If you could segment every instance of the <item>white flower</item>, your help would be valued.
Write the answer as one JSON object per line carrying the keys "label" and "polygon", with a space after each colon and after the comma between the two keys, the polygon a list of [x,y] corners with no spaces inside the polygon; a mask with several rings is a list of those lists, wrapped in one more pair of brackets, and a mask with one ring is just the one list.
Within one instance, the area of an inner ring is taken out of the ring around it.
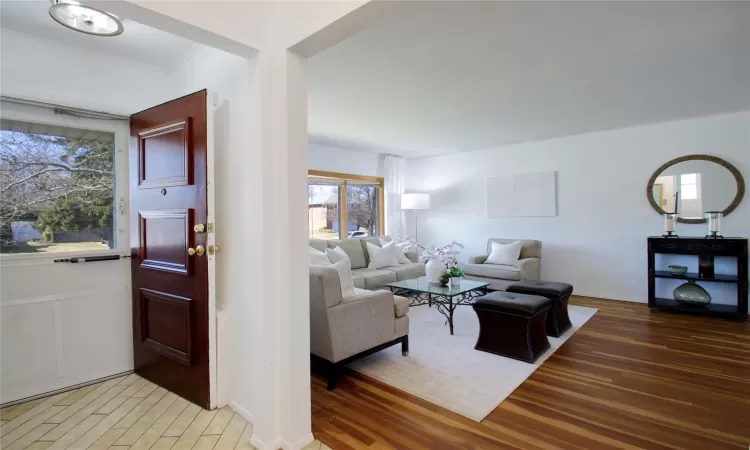
{"label": "white flower", "polygon": [[458,256],[460,251],[455,248],[464,249],[463,245],[455,241],[447,245],[440,247],[436,247],[432,245],[423,246],[416,242],[417,241],[406,236],[398,236],[402,242],[408,242],[409,244],[406,248],[406,250],[421,250],[421,254],[419,258],[420,262],[426,262],[432,260],[438,261],[448,269],[457,265],[458,265]]}

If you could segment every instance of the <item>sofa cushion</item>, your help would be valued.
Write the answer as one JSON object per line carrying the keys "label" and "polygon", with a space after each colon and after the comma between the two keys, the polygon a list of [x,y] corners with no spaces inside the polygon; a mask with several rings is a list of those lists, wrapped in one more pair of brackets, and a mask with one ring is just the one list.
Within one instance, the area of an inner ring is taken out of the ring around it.
{"label": "sofa cushion", "polygon": [[491,253],[492,247],[491,243],[495,242],[503,244],[509,244],[517,241],[521,241],[521,250],[519,259],[524,259],[534,257],[541,258],[542,242],[537,240],[519,239],[502,239],[492,238],[488,240],[487,247],[487,254]]}
{"label": "sofa cushion", "polygon": [[327,247],[327,240],[310,238],[309,241],[309,246],[316,250],[321,251],[319,252],[324,252]]}
{"label": "sofa cushion", "polygon": [[405,316],[409,312],[410,301],[406,298],[399,296],[394,296],[394,310],[396,318]]}
{"label": "sofa cushion", "polygon": [[[391,271],[383,269],[372,269],[363,268],[351,270],[354,277],[360,277],[364,279],[364,282],[361,287],[370,290],[381,288],[385,286],[388,283],[397,281],[397,277],[395,273]],[[355,286],[359,287],[357,282],[355,278]]]}
{"label": "sofa cushion", "polygon": [[[413,261],[409,260],[405,254],[405,249],[411,244],[408,242],[404,242],[402,243],[395,244],[396,248],[396,254],[397,260],[399,264],[408,264]],[[388,235],[379,237],[381,245],[384,246],[393,241]]]}
{"label": "sofa cushion", "polygon": [[521,241],[517,241],[509,244],[503,244],[495,242],[491,242],[491,252],[485,261],[484,264],[509,265],[517,266],[519,257],[521,250]]}
{"label": "sofa cushion", "polygon": [[408,264],[403,264],[396,266],[392,266],[386,267],[380,270],[385,270],[390,271],[395,273],[398,281],[415,278],[427,275],[426,274],[425,264],[421,263],[410,263]]}
{"label": "sofa cushion", "polygon": [[467,264],[462,267],[466,274],[476,276],[518,281],[522,279],[522,274],[521,270],[514,266],[490,264]]}
{"label": "sofa cushion", "polygon": [[331,262],[328,256],[324,253],[319,251],[313,247],[309,247],[309,265],[330,265]]}
{"label": "sofa cushion", "polygon": [[351,239],[347,240],[326,240],[328,248],[334,249],[338,246],[348,255],[351,262],[352,269],[359,269],[367,267],[363,249],[359,239]]}
{"label": "sofa cushion", "polygon": [[366,246],[367,243],[370,243],[379,247],[382,247],[380,239],[377,237],[371,237],[367,238],[360,238],[356,239],[359,240],[363,249],[367,266],[369,266],[370,262],[370,256]]}
{"label": "sofa cushion", "polygon": [[365,287],[365,278],[356,274],[357,273],[353,272],[352,273],[353,284],[355,288],[364,289]]}
{"label": "sofa cushion", "polygon": [[331,263],[335,263],[344,260],[344,259],[349,260],[348,256],[339,246],[334,249],[327,248],[324,255],[328,258]]}
{"label": "sofa cushion", "polygon": [[350,267],[350,260],[344,259],[329,266],[338,272],[341,291],[341,296],[345,299],[352,297],[355,295],[353,279]]}
{"label": "sofa cushion", "polygon": [[368,268],[377,269],[386,267],[399,265],[396,251],[395,242],[388,243],[382,247],[369,243],[366,243],[367,248],[367,252],[370,256],[370,260],[368,264]]}

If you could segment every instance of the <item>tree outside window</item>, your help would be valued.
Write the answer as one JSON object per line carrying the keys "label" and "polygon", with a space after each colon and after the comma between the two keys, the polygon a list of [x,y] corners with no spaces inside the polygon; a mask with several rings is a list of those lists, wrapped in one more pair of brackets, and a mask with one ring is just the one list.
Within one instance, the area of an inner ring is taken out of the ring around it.
{"label": "tree outside window", "polygon": [[8,130],[0,130],[0,248],[3,253],[28,253],[88,250],[114,248],[114,138],[97,140],[56,136]]}
{"label": "tree outside window", "polygon": [[378,207],[378,187],[371,185],[367,185],[349,184],[347,188],[348,219],[349,231],[366,231],[368,236],[378,236],[378,222],[379,218]]}

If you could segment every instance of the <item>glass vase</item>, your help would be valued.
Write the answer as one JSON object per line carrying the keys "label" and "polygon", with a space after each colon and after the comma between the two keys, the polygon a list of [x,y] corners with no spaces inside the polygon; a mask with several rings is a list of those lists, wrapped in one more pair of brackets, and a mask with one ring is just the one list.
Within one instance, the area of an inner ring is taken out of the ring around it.
{"label": "glass vase", "polygon": [[673,293],[674,299],[679,303],[694,306],[703,306],[708,305],[711,301],[711,295],[703,288],[696,284],[694,280],[689,280],[688,282],[676,288]]}
{"label": "glass vase", "polygon": [[721,221],[723,216],[723,212],[719,211],[711,211],[705,213],[705,217],[708,225],[708,234],[706,237],[718,238],[721,237]]}

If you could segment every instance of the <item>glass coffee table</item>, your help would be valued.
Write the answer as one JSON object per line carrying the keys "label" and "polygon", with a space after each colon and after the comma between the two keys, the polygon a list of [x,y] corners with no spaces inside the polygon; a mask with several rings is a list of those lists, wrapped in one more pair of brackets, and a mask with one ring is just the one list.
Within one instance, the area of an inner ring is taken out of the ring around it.
{"label": "glass coffee table", "polygon": [[486,294],[489,283],[470,280],[461,279],[459,287],[443,286],[429,282],[427,277],[398,281],[386,285],[394,294],[411,299],[411,306],[426,305],[430,306],[434,305],[447,319],[451,335],[454,335],[453,316],[455,308],[460,305],[471,305],[475,299]]}

